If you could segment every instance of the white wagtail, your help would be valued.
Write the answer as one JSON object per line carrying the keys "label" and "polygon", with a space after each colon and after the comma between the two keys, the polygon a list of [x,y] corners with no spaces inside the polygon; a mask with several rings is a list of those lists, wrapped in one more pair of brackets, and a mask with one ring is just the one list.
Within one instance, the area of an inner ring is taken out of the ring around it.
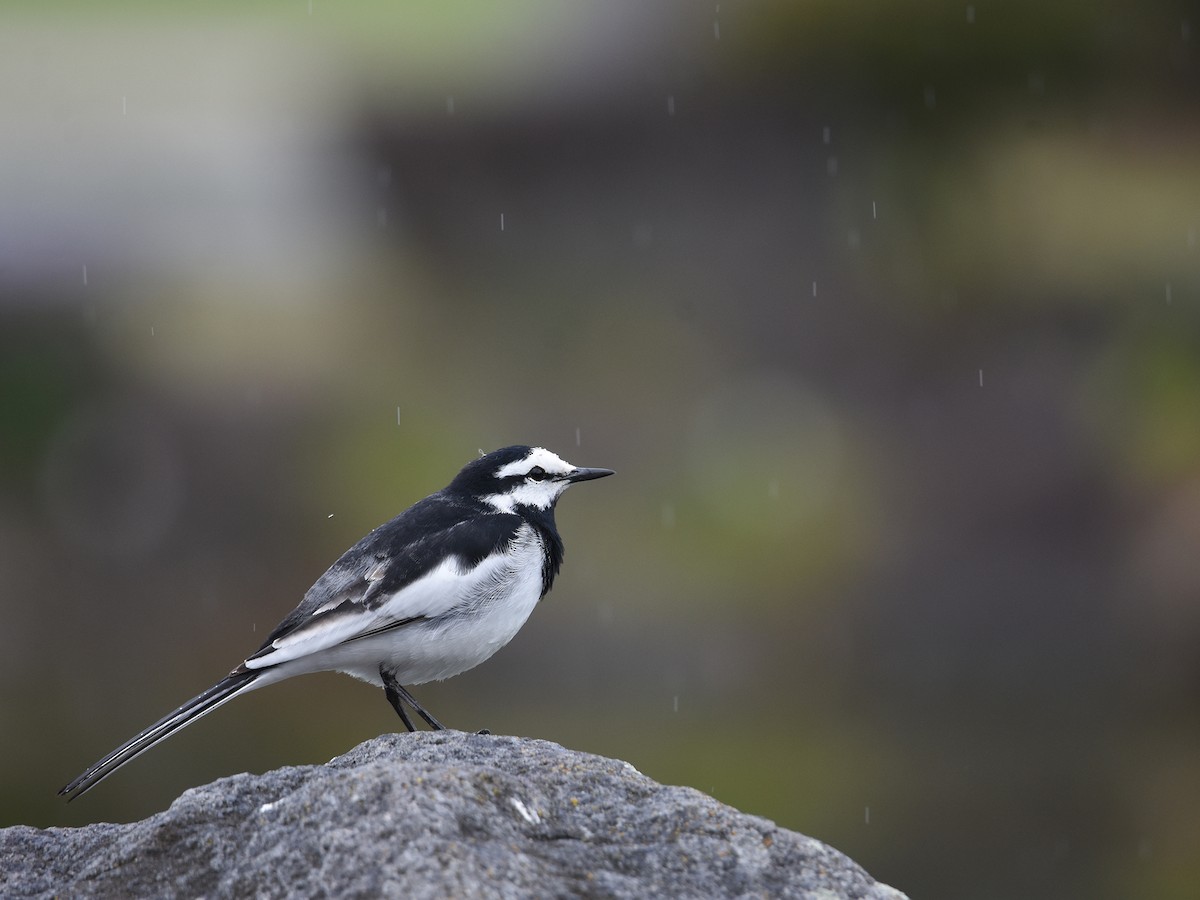
{"label": "white wagtail", "polygon": [[450,678],[481,664],[512,639],[553,584],[565,551],[555,525],[554,510],[558,498],[572,483],[613,475],[610,469],[574,467],[543,447],[513,446],[484,455],[465,466],[447,487],[425,498],[366,536],[341,556],[307,592],[299,605],[271,632],[262,646],[227,676],[102,758],[59,792],[71,798],[79,796],[137,756],[184,727],[242,693],[302,674],[336,669],[381,687],[409,732],[415,730],[405,710],[406,703],[436,731],[444,727],[402,686]]}

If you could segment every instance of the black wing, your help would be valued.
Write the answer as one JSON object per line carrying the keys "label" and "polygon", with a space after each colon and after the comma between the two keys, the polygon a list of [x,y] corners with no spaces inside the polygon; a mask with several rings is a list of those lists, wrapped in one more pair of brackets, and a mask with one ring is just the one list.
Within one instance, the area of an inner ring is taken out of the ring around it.
{"label": "black wing", "polygon": [[309,589],[301,603],[279,623],[247,663],[273,654],[285,637],[289,643],[328,630],[330,641],[317,641],[314,650],[444,612],[443,608],[414,593],[411,603],[405,601],[404,590],[431,573],[448,557],[454,558],[459,573],[468,573],[487,557],[508,547],[524,522],[517,514],[486,513],[435,494],[370,533],[343,554]]}

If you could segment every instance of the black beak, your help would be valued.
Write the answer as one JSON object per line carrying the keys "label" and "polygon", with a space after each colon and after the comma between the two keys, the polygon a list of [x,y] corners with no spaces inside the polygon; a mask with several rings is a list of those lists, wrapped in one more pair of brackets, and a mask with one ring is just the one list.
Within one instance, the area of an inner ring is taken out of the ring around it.
{"label": "black beak", "polygon": [[573,470],[566,476],[566,480],[571,483],[595,479],[604,477],[615,474],[613,470],[602,468],[584,468],[580,467]]}

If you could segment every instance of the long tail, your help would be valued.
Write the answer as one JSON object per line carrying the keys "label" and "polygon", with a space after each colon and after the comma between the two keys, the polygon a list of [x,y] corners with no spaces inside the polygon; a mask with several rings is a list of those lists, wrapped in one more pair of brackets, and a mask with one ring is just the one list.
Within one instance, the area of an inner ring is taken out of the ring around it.
{"label": "long tail", "polygon": [[189,724],[254,686],[254,682],[265,674],[265,670],[247,670],[239,668],[212,687],[182,705],[104,757],[60,790],[59,794],[71,800],[81,795],[136,757]]}

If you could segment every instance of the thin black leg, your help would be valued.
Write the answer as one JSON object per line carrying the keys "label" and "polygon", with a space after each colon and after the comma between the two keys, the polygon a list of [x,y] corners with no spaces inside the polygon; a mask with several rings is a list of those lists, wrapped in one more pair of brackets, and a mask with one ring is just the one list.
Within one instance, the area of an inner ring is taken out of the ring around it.
{"label": "thin black leg", "polygon": [[403,706],[401,697],[397,690],[399,686],[394,677],[381,668],[380,672],[386,696],[388,700],[403,722],[409,732],[413,732],[416,730]]}
{"label": "thin black leg", "polygon": [[405,702],[434,730],[445,730],[444,726],[417,702],[415,698],[402,686],[398,682],[393,674],[385,671],[381,668],[380,672],[387,698],[410,732],[415,730],[403,707]]}
{"label": "thin black leg", "polygon": [[398,684],[396,684],[397,691],[404,701],[410,705],[425,722],[429,725],[432,730],[445,730],[445,727],[441,723],[419,704],[415,698],[404,688]]}

